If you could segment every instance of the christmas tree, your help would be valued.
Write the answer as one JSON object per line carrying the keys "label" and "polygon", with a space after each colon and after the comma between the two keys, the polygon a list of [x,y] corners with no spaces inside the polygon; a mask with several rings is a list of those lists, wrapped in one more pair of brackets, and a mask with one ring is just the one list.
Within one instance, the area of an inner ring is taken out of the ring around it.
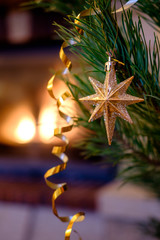
{"label": "christmas tree", "polygon": [[[73,83],[68,76],[63,78],[76,102],[79,106],[82,112],[77,116],[72,116],[75,126],[82,126],[90,131],[85,136],[76,146],[80,149],[84,157],[101,156],[103,161],[123,164],[123,169],[120,174],[124,182],[133,182],[149,188],[155,193],[158,198],[160,197],[160,133],[160,80],[159,76],[160,56],[160,45],[158,37],[154,33],[154,40],[147,42],[142,22],[142,18],[159,31],[160,23],[159,13],[160,9],[159,0],[155,1],[151,0],[146,1],[140,0],[133,6],[139,13],[138,21],[133,19],[133,7],[125,11],[123,3],[121,13],[116,12],[116,1],[106,0],[87,1],[74,10],[77,12],[67,17],[67,27],[55,24],[59,28],[58,35],[64,40],[70,51],[76,55],[81,63],[82,69],[80,74],[74,73],[74,68],[70,69],[70,73],[74,79]],[[106,127],[103,118],[99,118],[92,122],[87,122],[94,109],[90,112],[87,105],[79,99],[96,94],[92,83],[88,77],[94,78],[99,82],[99,86],[104,83],[106,73],[104,68],[109,56],[116,62],[116,76],[118,84],[132,76],[135,76],[127,91],[128,94],[144,99],[144,102],[127,106],[127,110],[134,124],[131,124],[121,118],[116,119],[116,126],[111,145],[109,147],[106,132]],[[155,218],[149,224],[148,232],[160,239],[160,224]],[[40,1],[42,5],[47,3],[52,11],[52,1]],[[86,10],[77,16],[79,10]]]}

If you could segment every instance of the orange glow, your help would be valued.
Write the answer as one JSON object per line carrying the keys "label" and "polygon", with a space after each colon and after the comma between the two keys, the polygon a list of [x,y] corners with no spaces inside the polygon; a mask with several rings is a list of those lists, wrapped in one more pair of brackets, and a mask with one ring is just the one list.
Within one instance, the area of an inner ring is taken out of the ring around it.
{"label": "orange glow", "polygon": [[36,131],[34,122],[33,122],[31,118],[28,117],[21,119],[16,129],[15,130],[15,134],[16,138],[19,143],[25,143],[30,142],[33,138],[35,134]]}
{"label": "orange glow", "polygon": [[14,110],[9,111],[7,114],[7,116],[0,127],[0,136],[3,142],[17,144],[15,143],[22,144],[27,143],[31,141],[34,137],[36,132],[36,128],[35,121],[34,117],[29,106],[24,103],[14,108]]}
{"label": "orange glow", "polygon": [[55,122],[56,116],[55,116],[53,107],[46,107],[45,109],[45,107],[41,110],[39,118],[39,135],[42,142],[46,143],[50,140],[53,135],[53,133],[55,126]]}

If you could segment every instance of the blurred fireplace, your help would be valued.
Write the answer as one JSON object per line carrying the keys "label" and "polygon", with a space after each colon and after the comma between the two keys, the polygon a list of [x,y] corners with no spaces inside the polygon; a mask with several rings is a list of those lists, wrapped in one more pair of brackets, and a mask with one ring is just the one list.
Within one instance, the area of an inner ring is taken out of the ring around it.
{"label": "blurred fireplace", "polygon": [[[0,20],[3,25],[3,32],[5,37],[1,38],[2,35],[0,31],[0,129],[0,200],[7,201],[21,202],[35,204],[41,203],[50,204],[52,191],[45,185],[43,177],[46,170],[59,162],[51,153],[53,142],[52,136],[54,128],[59,124],[64,124],[63,120],[57,117],[56,102],[49,97],[46,89],[46,85],[48,80],[51,75],[49,69],[59,70],[64,66],[59,59],[59,50],[61,42],[53,41],[51,38],[53,31],[51,21],[47,23],[51,28],[45,27],[45,31],[38,32],[34,31],[37,27],[40,21],[44,23],[43,19],[45,18],[40,10],[31,15],[32,33],[37,33],[30,36],[26,43],[20,44],[7,40],[7,32],[5,24],[9,7],[9,1],[4,1],[5,13]],[[67,170],[53,178],[58,182],[67,181],[71,187],[70,192],[66,194],[57,202],[64,205],[81,206],[91,208],[95,207],[94,197],[96,189],[100,186],[112,180],[116,174],[116,168],[108,165],[102,168],[101,166],[94,166],[84,161],[76,150],[69,148],[67,153],[70,157],[70,161]],[[58,80],[55,83],[54,88],[57,96],[64,92],[65,88],[63,83]],[[65,104],[65,108],[71,114],[76,113],[76,108],[74,104],[70,102]],[[72,143],[79,136],[79,130],[76,129],[68,135]],[[39,13],[41,13],[41,21],[39,18]],[[47,16],[52,19],[49,15],[47,12]]]}

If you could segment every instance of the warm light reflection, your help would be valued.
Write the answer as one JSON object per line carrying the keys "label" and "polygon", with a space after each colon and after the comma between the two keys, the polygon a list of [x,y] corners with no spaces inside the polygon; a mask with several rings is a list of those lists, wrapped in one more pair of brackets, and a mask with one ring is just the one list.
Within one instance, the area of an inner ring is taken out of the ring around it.
{"label": "warm light reflection", "polygon": [[35,125],[33,121],[32,120],[32,119],[25,117],[27,118],[23,118],[19,123],[16,129],[15,128],[15,133],[17,140],[21,143],[26,143],[33,139],[36,130],[35,129]]}
{"label": "warm light reflection", "polygon": [[47,108],[43,108],[40,113],[39,122],[39,135],[42,142],[44,142],[44,143],[49,141],[53,135],[53,133],[55,126],[54,121],[55,123],[55,116],[53,107],[45,107]]}

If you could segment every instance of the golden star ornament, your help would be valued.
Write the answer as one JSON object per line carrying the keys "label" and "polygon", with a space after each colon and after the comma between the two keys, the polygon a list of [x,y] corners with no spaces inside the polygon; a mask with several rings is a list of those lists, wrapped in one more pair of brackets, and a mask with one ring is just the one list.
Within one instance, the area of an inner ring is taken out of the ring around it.
{"label": "golden star ornament", "polygon": [[127,111],[126,106],[136,103],[144,101],[142,98],[140,98],[127,94],[126,91],[131,83],[134,77],[133,76],[118,84],[117,85],[115,66],[115,62],[111,61],[110,57],[109,60],[106,64],[105,66],[106,70],[106,75],[105,79],[104,84],[103,84],[96,80],[91,77],[89,77],[89,79],[96,93],[92,95],[85,97],[79,99],[82,101],[87,102],[95,106],[95,108],[93,111],[89,120],[89,122],[93,121],[101,117],[102,116],[104,116],[105,125],[107,134],[108,142],[109,145],[111,145],[116,119],[117,116],[122,118],[130,123],[133,123]]}

